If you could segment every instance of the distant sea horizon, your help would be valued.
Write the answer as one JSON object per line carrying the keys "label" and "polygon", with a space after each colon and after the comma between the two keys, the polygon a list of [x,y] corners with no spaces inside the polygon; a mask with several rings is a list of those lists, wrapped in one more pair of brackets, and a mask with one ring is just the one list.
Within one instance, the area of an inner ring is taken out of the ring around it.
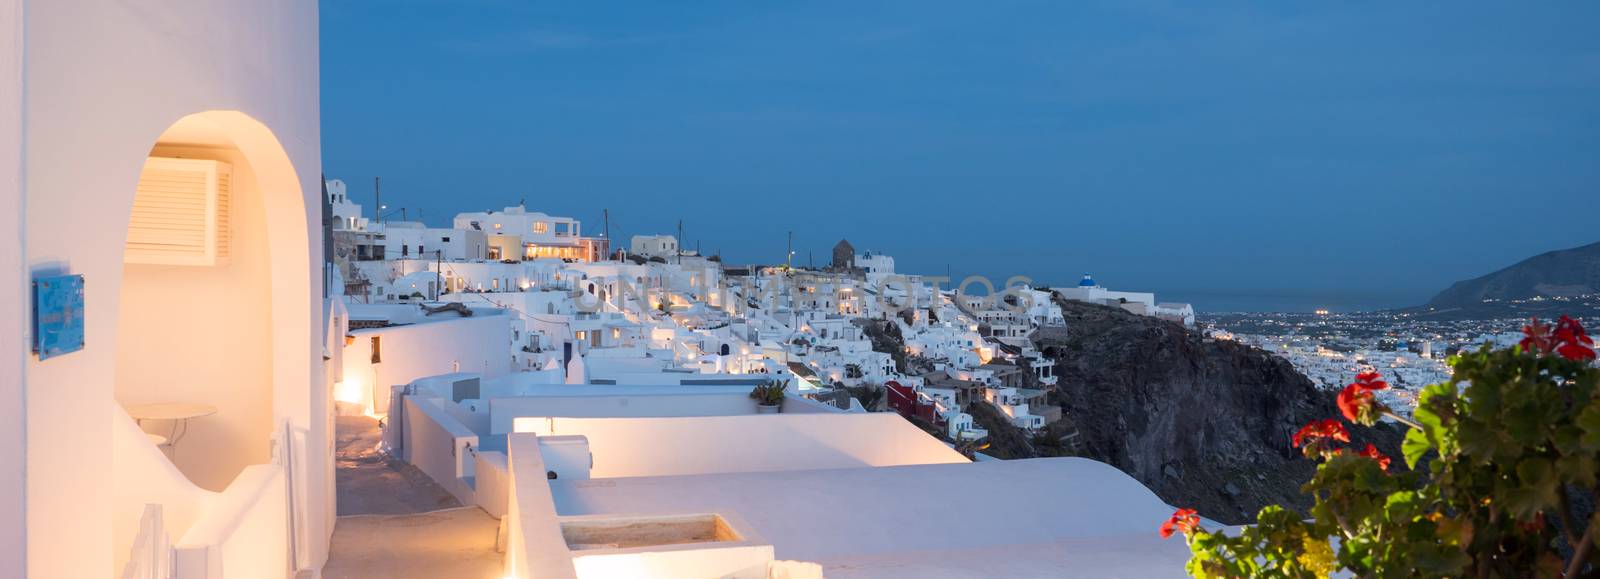
{"label": "distant sea horizon", "polygon": [[1424,304],[1428,298],[1408,295],[1344,295],[1328,293],[1300,292],[1253,292],[1249,293],[1193,290],[1156,291],[1157,302],[1175,302],[1191,304],[1198,314],[1237,312],[1263,313],[1267,312],[1308,313],[1321,309],[1342,313],[1394,309]]}

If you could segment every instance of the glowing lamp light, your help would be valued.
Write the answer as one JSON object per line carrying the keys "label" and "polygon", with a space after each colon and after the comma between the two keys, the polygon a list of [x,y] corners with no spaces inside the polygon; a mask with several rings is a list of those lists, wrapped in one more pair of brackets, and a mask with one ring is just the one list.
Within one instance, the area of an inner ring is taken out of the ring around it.
{"label": "glowing lamp light", "polygon": [[334,397],[336,401],[355,404],[363,403],[363,400],[365,388],[356,380],[352,379],[348,379],[344,381],[338,382],[334,385]]}

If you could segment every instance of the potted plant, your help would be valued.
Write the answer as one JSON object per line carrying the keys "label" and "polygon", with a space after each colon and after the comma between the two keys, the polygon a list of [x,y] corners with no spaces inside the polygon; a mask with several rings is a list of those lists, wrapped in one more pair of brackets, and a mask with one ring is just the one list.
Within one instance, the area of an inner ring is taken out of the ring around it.
{"label": "potted plant", "polygon": [[750,393],[750,397],[757,401],[757,414],[767,414],[780,413],[788,381],[775,379],[756,386]]}
{"label": "potted plant", "polygon": [[[1180,509],[1158,528],[1162,537],[1183,533],[1192,553],[1186,570],[1196,577],[1329,577],[1596,577],[1600,568],[1592,562],[1600,546],[1600,517],[1573,499],[1593,501],[1600,448],[1600,368],[1595,367],[1595,343],[1578,321],[1564,316],[1554,325],[1532,320],[1523,330],[1525,337],[1517,346],[1496,349],[1492,342],[1450,357],[1450,380],[1425,387],[1408,417],[1380,402],[1374,393],[1391,388],[1378,372],[1363,372],[1336,397],[1340,415],[1311,421],[1288,441],[1318,463],[1315,475],[1301,488],[1314,499],[1308,515],[1271,505],[1260,510],[1254,523],[1236,532],[1204,529],[1194,509]],[[1370,443],[1358,449],[1346,424],[1375,428],[1384,419],[1406,427],[1399,460],[1393,460]]]}

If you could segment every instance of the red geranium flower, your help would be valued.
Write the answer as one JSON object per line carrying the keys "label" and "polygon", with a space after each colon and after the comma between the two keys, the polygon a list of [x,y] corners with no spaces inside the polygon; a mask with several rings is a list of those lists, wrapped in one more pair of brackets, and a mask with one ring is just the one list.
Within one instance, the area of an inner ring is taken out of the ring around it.
{"label": "red geranium flower", "polygon": [[1349,435],[1343,424],[1334,419],[1314,420],[1292,435],[1292,442],[1295,447],[1302,449],[1307,457],[1317,454],[1325,457],[1333,451],[1332,441],[1350,442]]}
{"label": "red geranium flower", "polygon": [[1367,413],[1374,400],[1374,396],[1370,391],[1360,388],[1358,384],[1349,384],[1340,393],[1337,398],[1337,404],[1345,418],[1353,422],[1361,422],[1360,417]]}
{"label": "red geranium flower", "polygon": [[1519,343],[1524,351],[1536,354],[1547,353],[1554,349],[1554,343],[1551,326],[1540,323],[1537,318],[1530,318],[1530,324],[1521,329],[1526,337]]}
{"label": "red geranium flower", "polygon": [[1366,372],[1358,375],[1355,382],[1346,386],[1337,397],[1337,404],[1345,418],[1352,422],[1367,425],[1373,424],[1381,412],[1387,409],[1376,401],[1372,392],[1389,388],[1389,384],[1381,379],[1381,375],[1376,372]]}
{"label": "red geranium flower", "polygon": [[1555,350],[1559,355],[1570,360],[1579,361],[1593,360],[1597,356],[1592,348],[1593,340],[1588,336],[1580,323],[1565,315],[1560,318],[1555,329],[1554,334],[1556,345]]}
{"label": "red geranium flower", "polygon": [[1385,381],[1381,380],[1381,375],[1377,372],[1365,372],[1358,374],[1356,380],[1358,385],[1367,390],[1381,390],[1389,388],[1389,384]]}
{"label": "red geranium flower", "polygon": [[1369,443],[1366,447],[1358,453],[1359,455],[1376,461],[1383,470],[1387,470],[1391,462],[1390,458],[1380,452],[1373,444]]}
{"label": "red geranium flower", "polygon": [[1194,509],[1180,508],[1165,522],[1161,525],[1159,531],[1162,538],[1169,538],[1176,531],[1183,532],[1186,536],[1193,534],[1199,527],[1199,518],[1197,513]]}
{"label": "red geranium flower", "polygon": [[1526,337],[1519,343],[1525,351],[1536,354],[1548,354],[1553,352],[1569,360],[1580,361],[1595,360],[1596,354],[1592,348],[1593,342],[1579,322],[1564,314],[1554,327],[1541,323],[1535,318],[1522,330]]}
{"label": "red geranium flower", "polygon": [[1523,531],[1530,533],[1537,533],[1545,528],[1545,521],[1543,512],[1538,512],[1534,518],[1528,521],[1518,521],[1517,524]]}

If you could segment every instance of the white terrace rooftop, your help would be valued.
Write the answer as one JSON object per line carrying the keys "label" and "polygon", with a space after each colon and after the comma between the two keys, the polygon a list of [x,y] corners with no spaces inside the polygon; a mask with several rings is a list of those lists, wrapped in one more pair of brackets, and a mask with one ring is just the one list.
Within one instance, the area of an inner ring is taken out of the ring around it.
{"label": "white terrace rooftop", "polygon": [[774,570],[798,564],[797,577],[1155,577],[1180,575],[1189,552],[1181,541],[1161,541],[1154,529],[1172,509],[1138,482],[1108,465],[1085,459],[1067,458],[973,463],[897,416],[887,414],[788,413],[779,415],[599,418],[526,417],[508,437],[507,485],[510,496],[510,569],[538,576],[602,577],[621,572],[640,577],[776,577]]}
{"label": "white terrace rooftop", "polygon": [[[418,380],[404,404],[401,456],[464,503],[503,520],[506,576],[564,579],[618,577],[771,579],[878,577],[1155,577],[1180,575],[1189,552],[1181,540],[1161,541],[1155,528],[1172,510],[1140,483],[1106,464],[1074,458],[973,462],[893,413],[847,413],[791,395],[780,414],[758,414],[745,386],[542,384],[502,378],[467,383],[473,396],[454,403],[450,394],[471,374],[450,374]],[[418,559],[395,569],[436,569],[453,564],[431,553],[439,538],[415,526],[429,520],[412,515],[383,522],[365,521],[371,535],[343,535],[350,550],[338,563],[358,568],[381,551]],[[458,513],[446,521],[483,535],[485,522]]]}
{"label": "white terrace rooftop", "polygon": [[828,578],[1045,577],[1180,577],[1189,551],[1180,539],[1162,541],[1154,530],[1172,509],[1132,478],[1103,463],[1077,457],[947,464],[551,481],[557,515],[641,515],[732,511],[774,547],[776,559],[820,562]]}

